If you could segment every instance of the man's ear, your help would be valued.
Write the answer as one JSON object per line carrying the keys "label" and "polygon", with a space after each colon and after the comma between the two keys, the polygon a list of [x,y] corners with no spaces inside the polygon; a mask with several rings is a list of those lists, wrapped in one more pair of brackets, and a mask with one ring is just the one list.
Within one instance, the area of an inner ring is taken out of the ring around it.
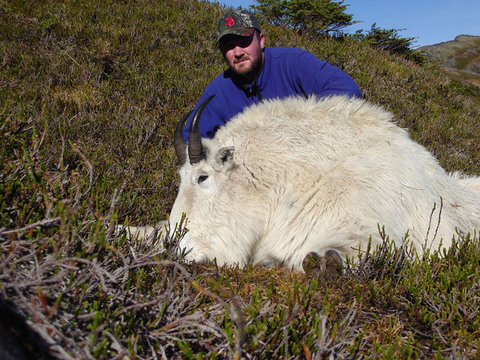
{"label": "man's ear", "polygon": [[261,31],[258,35],[259,41],[260,41],[261,49],[264,50],[265,46],[265,37],[263,33]]}
{"label": "man's ear", "polygon": [[223,168],[229,169],[231,168],[233,164],[234,152],[234,147],[224,147],[220,149],[219,149],[216,155],[215,159],[215,163],[219,166]]}

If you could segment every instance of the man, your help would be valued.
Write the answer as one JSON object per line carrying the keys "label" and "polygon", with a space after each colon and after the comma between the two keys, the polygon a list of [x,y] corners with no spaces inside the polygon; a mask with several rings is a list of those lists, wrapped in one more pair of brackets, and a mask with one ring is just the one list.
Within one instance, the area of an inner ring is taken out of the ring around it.
{"label": "man", "polygon": [[[340,69],[320,60],[312,54],[304,50],[297,48],[279,47],[275,48],[265,47],[265,37],[255,16],[250,12],[243,10],[235,10],[228,12],[220,18],[217,28],[217,43],[229,68],[210,83],[202,95],[194,110],[207,98],[215,94],[213,99],[204,110],[200,124],[200,132],[202,136],[212,138],[215,134],[216,130],[248,106],[259,102],[264,99],[283,98],[294,95],[301,95],[305,96],[314,95],[320,97],[332,95],[346,95],[354,97],[362,97],[361,92],[354,80]],[[191,118],[183,130],[184,138],[187,142]]]}

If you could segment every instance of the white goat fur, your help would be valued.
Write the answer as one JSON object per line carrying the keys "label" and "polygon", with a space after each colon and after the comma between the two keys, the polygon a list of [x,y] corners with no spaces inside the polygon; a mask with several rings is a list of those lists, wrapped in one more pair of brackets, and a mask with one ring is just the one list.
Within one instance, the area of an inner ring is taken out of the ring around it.
{"label": "white goat fur", "polygon": [[384,226],[387,234],[400,244],[408,231],[410,241],[419,253],[428,248],[449,247],[457,232],[473,232],[480,227],[480,182],[478,178],[464,179],[458,174],[449,175],[440,166],[437,161],[425,148],[411,140],[407,132],[394,124],[390,113],[363,100],[343,97],[321,99],[292,98],[267,101],[249,108],[219,129],[214,139],[202,141],[208,157],[193,166],[187,161],[180,170],[181,184],[170,218],[171,225],[179,222],[183,213],[187,215],[189,231],[179,245],[189,251],[187,259],[202,261],[216,259],[219,264],[248,264],[280,265],[301,269],[306,254],[312,251],[322,255],[329,249],[336,250],[343,258],[356,256],[359,248],[366,249],[370,236],[374,246],[382,243],[377,226]]}

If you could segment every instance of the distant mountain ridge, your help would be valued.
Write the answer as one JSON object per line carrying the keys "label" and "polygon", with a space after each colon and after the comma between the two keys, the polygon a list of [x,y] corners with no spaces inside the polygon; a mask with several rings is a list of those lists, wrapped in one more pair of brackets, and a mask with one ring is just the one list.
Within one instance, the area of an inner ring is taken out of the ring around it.
{"label": "distant mountain ridge", "polygon": [[452,41],[448,41],[433,45],[420,47],[418,50],[425,53],[430,62],[437,64],[445,70],[447,74],[459,81],[470,84],[475,85],[480,87],[480,36],[463,35],[459,35]]}

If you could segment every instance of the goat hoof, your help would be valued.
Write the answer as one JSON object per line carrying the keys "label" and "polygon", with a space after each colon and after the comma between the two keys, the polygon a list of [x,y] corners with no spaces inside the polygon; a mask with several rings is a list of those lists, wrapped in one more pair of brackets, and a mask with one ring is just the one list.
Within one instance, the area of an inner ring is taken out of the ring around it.
{"label": "goat hoof", "polygon": [[305,257],[302,263],[303,270],[310,276],[318,277],[318,278],[322,277],[328,279],[334,279],[342,274],[342,260],[340,255],[337,251],[333,250],[327,250],[324,256],[320,256],[315,252],[309,252]]}

